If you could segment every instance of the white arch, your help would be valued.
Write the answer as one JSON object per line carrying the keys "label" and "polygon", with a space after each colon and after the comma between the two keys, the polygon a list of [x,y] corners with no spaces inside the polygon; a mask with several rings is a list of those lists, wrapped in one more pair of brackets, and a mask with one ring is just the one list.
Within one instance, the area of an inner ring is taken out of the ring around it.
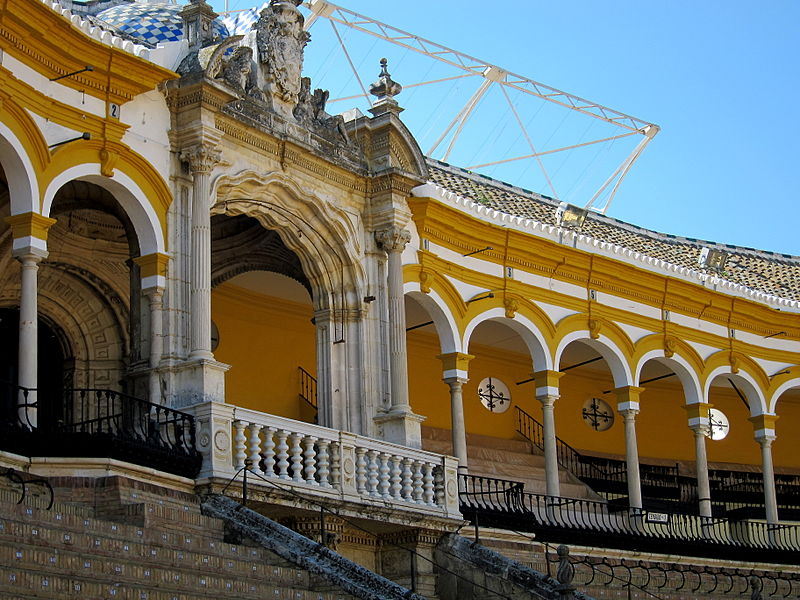
{"label": "white arch", "polygon": [[711,371],[706,380],[703,391],[704,393],[703,397],[708,399],[711,385],[716,377],[724,375],[736,380],[736,382],[748,400],[751,416],[756,416],[767,413],[767,405],[763,394],[755,378],[748,372],[740,368],[737,373],[732,373],[730,365],[722,365]]}
{"label": "white arch", "polygon": [[69,181],[76,180],[86,181],[97,185],[105,189],[113,195],[130,219],[137,236],[141,255],[146,255],[165,251],[165,244],[159,219],[148,198],[135,182],[126,174],[116,170],[113,179],[100,175],[100,164],[88,163],[69,168],[56,176],[50,183],[45,192],[42,212],[43,216],[49,216],[53,200],[58,190]]}
{"label": "white arch", "polygon": [[557,369],[563,353],[569,344],[575,341],[584,342],[600,354],[606,361],[612,374],[615,387],[621,387],[633,385],[633,378],[624,354],[612,340],[601,334],[598,339],[593,339],[588,330],[579,330],[569,333],[560,340],[555,353],[555,364]]}
{"label": "white arch", "polygon": [[776,409],[777,403],[783,393],[793,388],[800,388],[800,376],[789,380],[780,385],[773,394],[769,400],[768,405],[768,412],[774,414]]}
{"label": "white arch", "polygon": [[11,215],[21,214],[30,212],[39,213],[39,190],[34,168],[22,144],[14,134],[4,123],[0,122],[0,163],[5,173],[9,189]]}
{"label": "white arch", "polygon": [[686,403],[691,404],[700,403],[703,399],[699,376],[694,370],[686,359],[677,353],[668,358],[664,356],[663,350],[656,349],[649,352],[642,356],[635,369],[634,384],[639,387],[640,383],[641,372],[645,364],[650,360],[654,360],[672,369],[681,382],[684,391]]}
{"label": "white arch", "polygon": [[527,347],[533,363],[534,371],[551,370],[553,365],[545,338],[533,322],[517,312],[513,319],[506,318],[504,309],[500,307],[494,307],[474,317],[468,324],[465,330],[462,346],[467,350],[472,335],[477,326],[486,321],[492,320],[503,323],[520,335]]}
{"label": "white arch", "polygon": [[416,301],[427,311],[434,323],[439,338],[442,355],[456,352],[462,352],[457,325],[444,300],[433,289],[428,293],[421,292],[419,282],[405,282],[404,287],[404,295],[408,295]]}

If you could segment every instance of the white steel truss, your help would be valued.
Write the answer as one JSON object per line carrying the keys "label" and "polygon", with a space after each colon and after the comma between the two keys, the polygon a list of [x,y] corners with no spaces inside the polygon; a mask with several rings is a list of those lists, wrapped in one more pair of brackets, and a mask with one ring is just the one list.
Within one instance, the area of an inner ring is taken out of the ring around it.
{"label": "white steel truss", "polygon": [[[545,155],[615,140],[637,134],[643,136],[641,141],[590,199],[585,207],[605,214],[622,182],[639,156],[660,129],[657,125],[547,85],[394,27],[324,0],[305,0],[304,6],[312,12],[306,20],[306,28],[311,27],[320,17],[329,20],[354,74],[355,68],[335,24],[361,32],[443,63],[460,70],[463,74],[405,86],[412,87],[472,76],[478,76],[485,79],[437,139],[428,152],[430,157],[452,132],[452,136],[441,160],[448,159],[464,127],[480,100],[494,83],[498,84],[531,151],[529,154],[476,165],[468,168],[478,168],[532,158],[536,159],[553,194],[557,198],[553,184],[540,158]],[[508,88],[624,129],[625,133],[538,152],[522,120],[507,93]],[[599,209],[595,205],[606,192],[604,208]],[[359,95],[335,99],[330,102],[353,99]],[[355,74],[365,96],[365,86]]]}

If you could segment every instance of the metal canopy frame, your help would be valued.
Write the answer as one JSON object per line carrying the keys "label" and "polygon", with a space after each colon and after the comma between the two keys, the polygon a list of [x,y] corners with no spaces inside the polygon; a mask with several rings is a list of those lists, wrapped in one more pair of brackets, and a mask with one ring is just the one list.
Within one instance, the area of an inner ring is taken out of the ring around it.
{"label": "metal canopy frame", "polygon": [[[352,61],[336,26],[338,24],[423,55],[463,71],[462,75],[407,85],[407,88],[472,76],[479,76],[484,80],[444,130],[429,150],[428,155],[432,156],[452,132],[452,137],[443,154],[444,162],[448,159],[464,127],[481,99],[494,84],[498,84],[532,153],[473,166],[467,168],[478,168],[534,158],[537,162],[554,196],[558,198],[550,178],[541,161],[541,156],[619,139],[637,134],[643,136],[640,142],[589,200],[584,207],[605,214],[621,184],[635,162],[660,129],[657,125],[523,76],[421,37],[324,0],[306,0],[303,4],[311,13],[304,24],[307,30],[319,19],[324,18],[330,22],[365,97],[372,103],[366,92],[367,87],[355,71]],[[508,95],[508,88],[565,108],[623,129],[623,134],[538,152],[530,135]],[[610,190],[602,209],[595,206],[603,194]],[[361,95],[330,100],[332,102],[353,99]]]}

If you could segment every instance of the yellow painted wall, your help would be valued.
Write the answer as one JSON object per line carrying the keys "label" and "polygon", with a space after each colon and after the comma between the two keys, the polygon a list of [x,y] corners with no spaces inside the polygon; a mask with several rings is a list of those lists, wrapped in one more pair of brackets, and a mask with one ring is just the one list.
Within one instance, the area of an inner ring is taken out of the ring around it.
{"label": "yellow painted wall", "polygon": [[227,401],[243,407],[295,419],[301,419],[298,365],[316,375],[315,344],[315,329],[310,320],[313,315],[311,306],[296,303],[260,294],[229,284],[222,284],[212,291],[212,317],[220,333],[220,340],[215,356],[219,361],[231,365],[225,380]]}

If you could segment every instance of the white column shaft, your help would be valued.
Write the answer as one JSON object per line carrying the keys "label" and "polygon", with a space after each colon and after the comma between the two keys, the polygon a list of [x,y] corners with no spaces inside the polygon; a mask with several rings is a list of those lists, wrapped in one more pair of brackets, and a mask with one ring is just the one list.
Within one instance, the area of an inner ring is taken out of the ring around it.
{"label": "white column shaft", "polygon": [[551,395],[548,395],[537,398],[542,403],[543,421],[543,431],[546,479],[546,495],[556,497],[560,496],[559,472],[555,429],[554,408],[554,404],[558,397]]}
{"label": "white column shaft", "polygon": [[391,384],[391,399],[393,408],[409,407],[408,391],[406,327],[401,256],[402,249],[392,248],[388,252],[388,285],[389,341]]}
{"label": "white column shaft", "polygon": [[711,509],[710,486],[709,482],[708,467],[706,451],[706,436],[702,427],[694,428],[696,457],[697,487],[700,515],[706,517],[712,517]]}
{"label": "white column shaft", "polygon": [[758,441],[761,447],[762,461],[763,484],[765,499],[765,503],[766,519],[769,524],[778,524],[778,513],[773,464],[771,451],[772,439],[768,437],[763,437]]}
{"label": "white column shaft", "polygon": [[637,411],[633,410],[623,410],[625,429],[626,453],[627,481],[630,508],[642,509],[642,497],[639,465],[638,448],[635,421]]}
{"label": "white column shaft", "polygon": [[446,381],[450,388],[451,412],[452,443],[454,454],[458,460],[458,470],[460,474],[466,474],[468,470],[468,456],[464,414],[463,405],[463,380],[455,378],[448,378]]}
{"label": "white column shaft", "polygon": [[37,426],[37,408],[27,408],[21,405],[35,403],[37,400],[38,370],[38,284],[37,279],[38,267],[41,257],[31,254],[26,254],[18,257],[22,265],[21,272],[18,372],[18,385],[31,391],[20,390],[19,402],[20,406],[19,417],[22,425]]}
{"label": "white column shaft", "polygon": [[202,358],[213,359],[211,348],[211,241],[209,202],[210,193],[209,172],[196,170],[193,174],[193,193],[191,227],[191,263],[192,267],[191,292],[191,349],[190,358]]}

